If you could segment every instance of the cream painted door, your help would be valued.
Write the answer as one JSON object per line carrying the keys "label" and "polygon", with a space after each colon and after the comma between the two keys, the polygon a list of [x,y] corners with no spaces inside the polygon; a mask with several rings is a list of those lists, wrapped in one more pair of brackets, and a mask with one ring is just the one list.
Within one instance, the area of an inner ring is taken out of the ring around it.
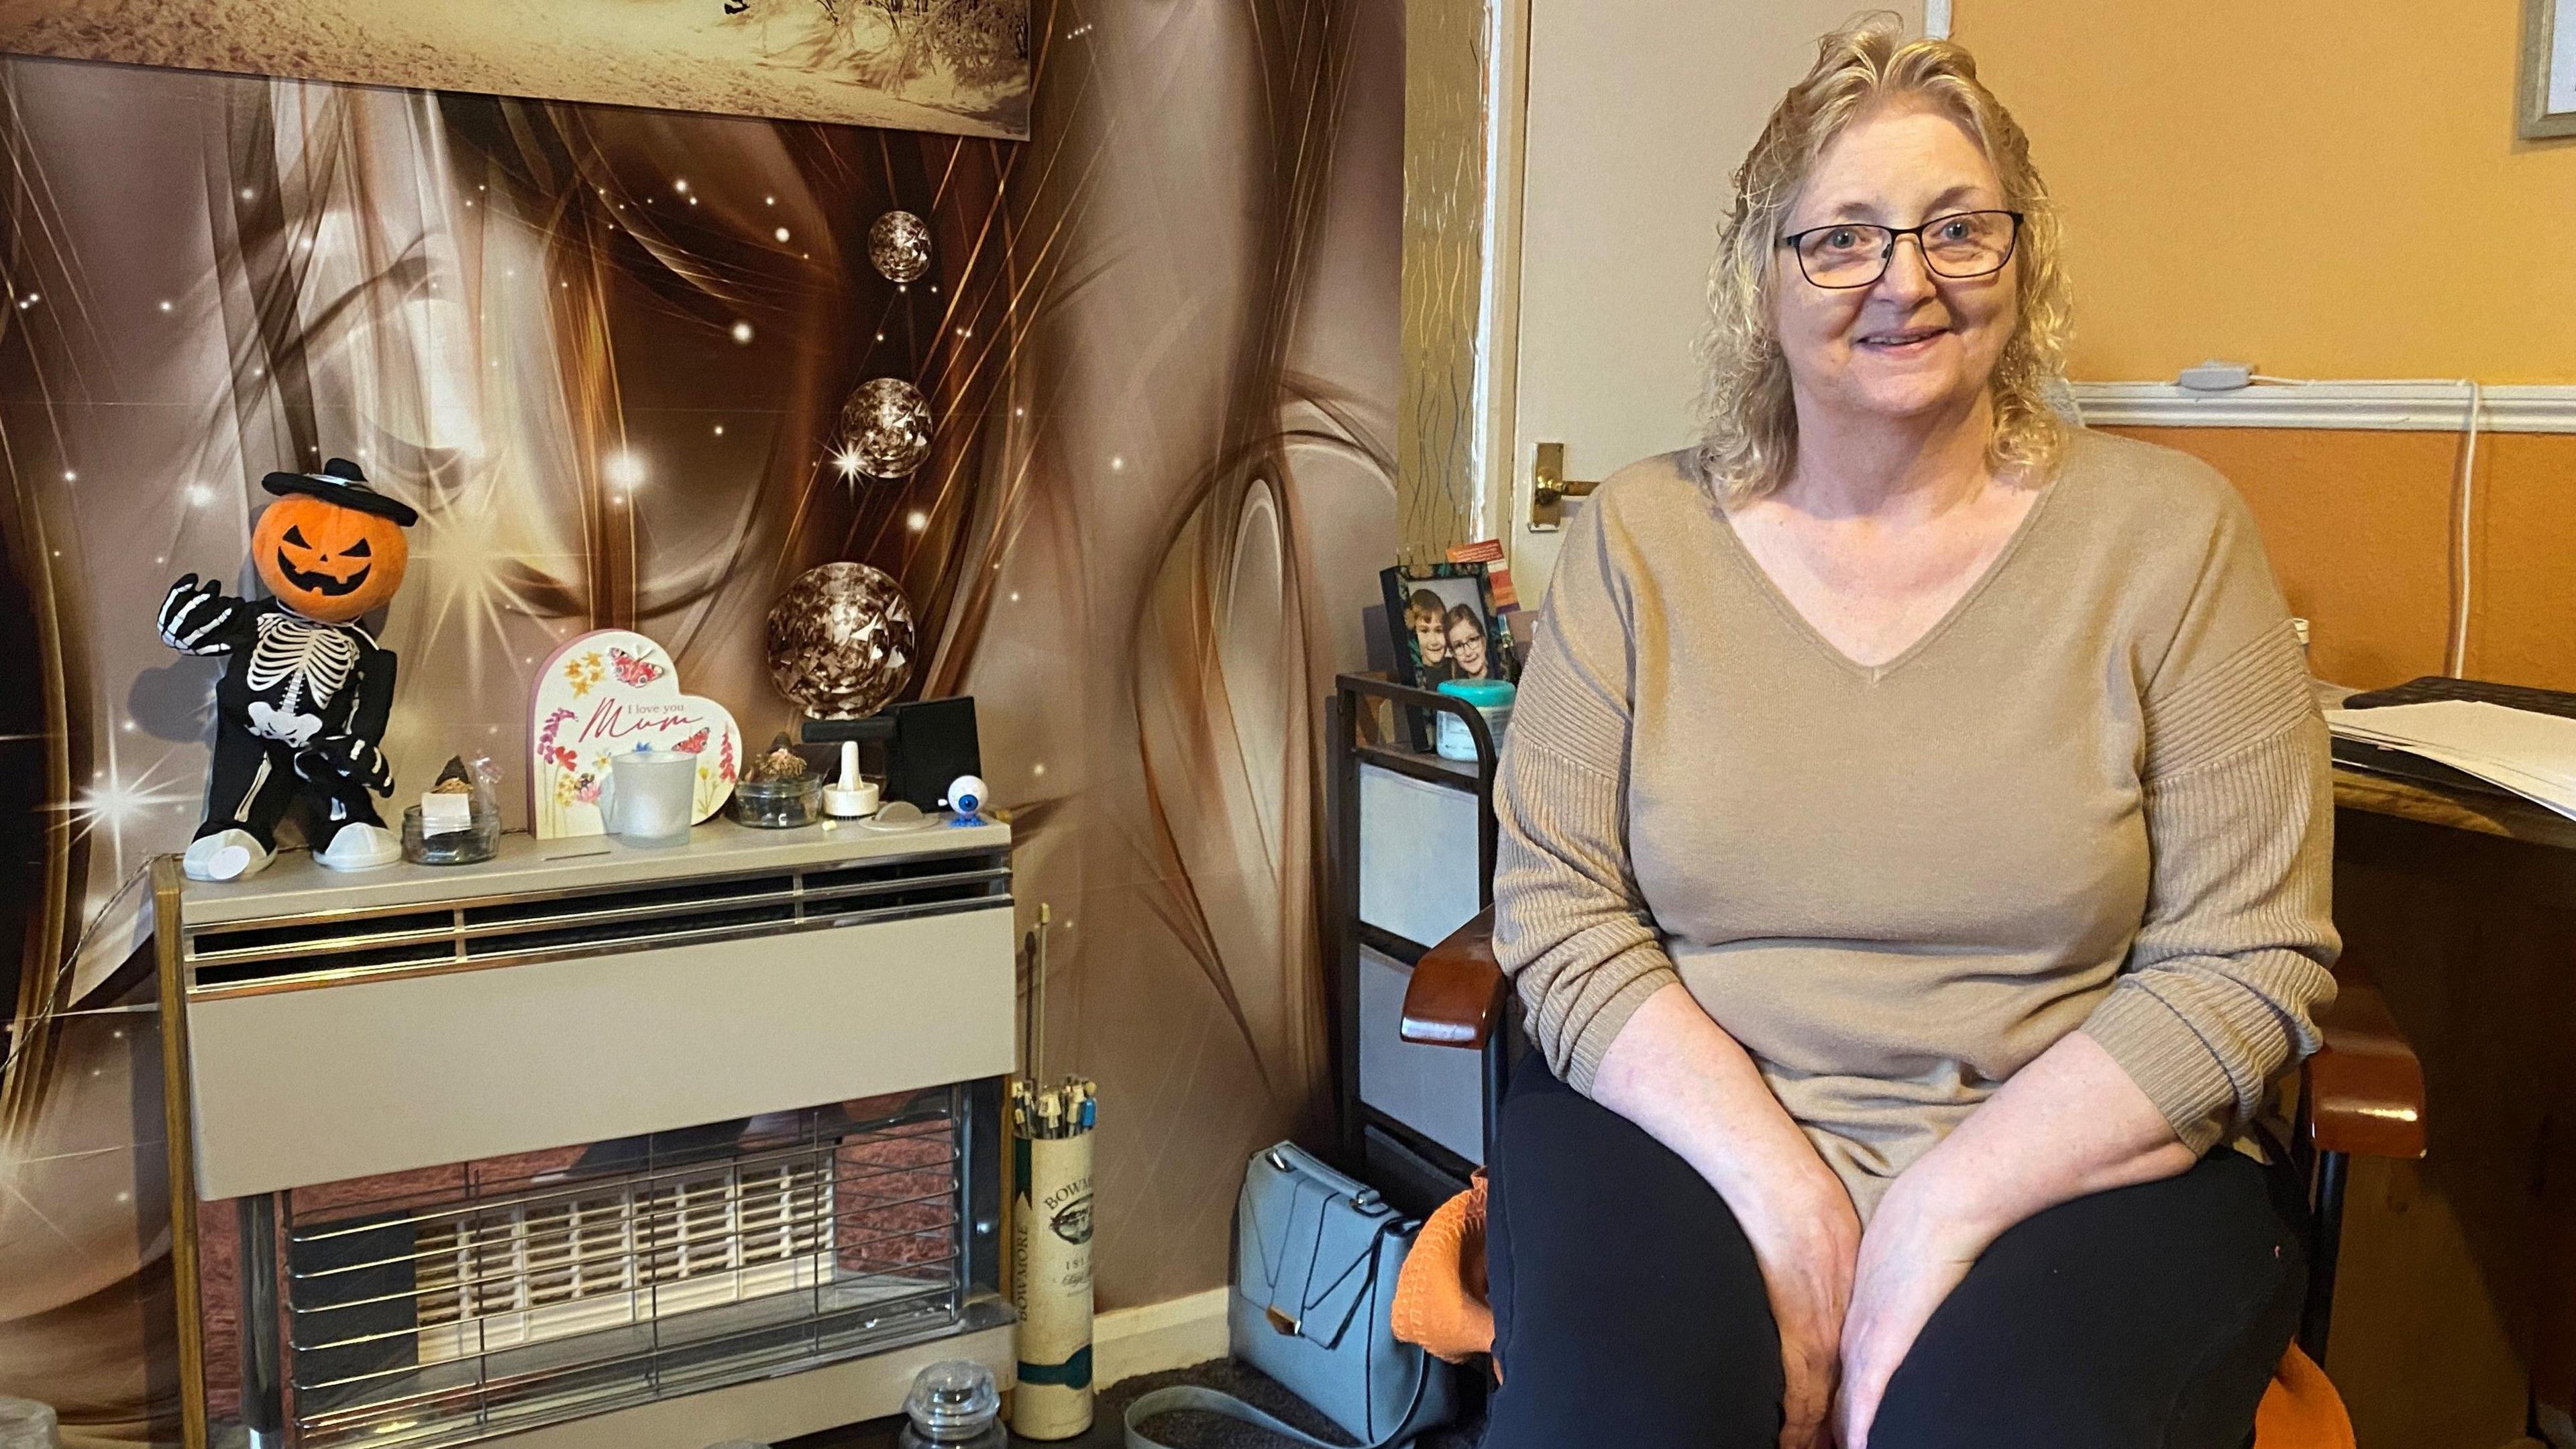
{"label": "cream painted door", "polygon": [[[1513,383],[1496,391],[1510,403],[1511,487],[1492,491],[1509,516],[1491,521],[1511,545],[1515,582],[1525,602],[1538,600],[1552,571],[1560,533],[1530,529],[1530,491],[1537,444],[1563,443],[1567,477],[1594,480],[1637,458],[1681,447],[1691,439],[1699,374],[1694,348],[1705,317],[1705,281],[1731,173],[1783,91],[1812,62],[1815,40],[1854,14],[1854,0],[1525,0],[1526,91],[1498,87],[1506,102],[1523,101],[1516,309],[1509,237],[1499,235],[1494,350],[1515,363]],[[1920,26],[1925,0],[1903,0],[1892,7]],[[1935,0],[1935,22],[1946,25],[1947,0]],[[1497,189],[1511,185],[1507,157]]]}

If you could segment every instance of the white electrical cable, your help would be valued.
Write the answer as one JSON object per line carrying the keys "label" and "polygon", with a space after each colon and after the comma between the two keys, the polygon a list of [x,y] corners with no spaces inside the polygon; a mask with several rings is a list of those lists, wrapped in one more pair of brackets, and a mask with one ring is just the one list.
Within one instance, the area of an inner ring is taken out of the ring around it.
{"label": "white electrical cable", "polygon": [[2472,592],[2475,464],[2482,420],[2483,384],[2472,378],[2355,379],[2293,379],[2253,373],[2254,383],[2302,387],[2322,385],[2408,386],[2427,385],[2458,387],[2467,391],[2467,407],[2454,490],[2454,550],[2452,556],[2452,592],[2444,671],[2449,677],[2465,677]]}
{"label": "white electrical cable", "polygon": [[2482,386],[2473,379],[2467,383],[2469,396],[2458,482],[2456,486],[2457,502],[2454,617],[2445,671],[2453,677],[2466,677],[2466,654],[2470,617],[2473,552],[2471,525],[2482,394]]}

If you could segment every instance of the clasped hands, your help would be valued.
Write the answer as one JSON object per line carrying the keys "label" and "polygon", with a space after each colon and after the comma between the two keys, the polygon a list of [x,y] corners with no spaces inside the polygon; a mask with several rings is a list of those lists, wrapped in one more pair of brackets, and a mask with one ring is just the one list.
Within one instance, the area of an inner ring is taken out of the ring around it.
{"label": "clasped hands", "polygon": [[1890,1378],[1938,1307],[1956,1287],[1987,1244],[1941,1201],[1939,1189],[1899,1177],[1864,1232],[1841,1182],[1820,1162],[1800,1181],[1777,1185],[1741,1216],[1759,1261],[1782,1343],[1785,1380],[1782,1449],[1867,1449],[1869,1433]]}
{"label": "clasped hands", "polygon": [[1688,1161],[1725,1201],[1754,1250],[1782,1344],[1784,1373],[1782,1449],[1866,1449],[1888,1383],[1935,1312],[1997,1237],[2034,1213],[2079,1195],[2180,1173],[2197,1157],[2113,1058],[2081,1031],[2070,1033],[2028,1065],[1890,1183],[1864,1233],[1849,1192],[1768,1088],[1751,1058],[1675,980],[1640,1004],[1602,1060],[1594,1095]]}
{"label": "clasped hands", "polygon": [[1754,1250],[1781,1339],[1785,1375],[1782,1449],[1865,1449],[1889,1382],[1931,1318],[1997,1236],[2033,1214],[2088,1193],[2169,1177],[2188,1170],[2198,1155],[2107,1050],[2083,1031],[2070,1032],[2024,1067],[1891,1182],[1864,1232],[1847,1190],[1772,1094],[1750,1057],[1675,980],[1639,1006],[1600,1063],[1595,1096],[1685,1158],[1723,1198]]}

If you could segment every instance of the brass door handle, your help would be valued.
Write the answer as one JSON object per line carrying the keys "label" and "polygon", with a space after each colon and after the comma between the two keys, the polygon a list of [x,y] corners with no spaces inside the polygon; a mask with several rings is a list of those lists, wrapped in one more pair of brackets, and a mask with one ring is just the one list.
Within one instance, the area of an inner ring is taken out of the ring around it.
{"label": "brass door handle", "polygon": [[1567,499],[1588,496],[1599,486],[1597,480],[1570,480],[1564,477],[1565,445],[1556,441],[1536,444],[1530,514],[1528,529],[1533,532],[1556,531],[1562,529],[1564,504]]}

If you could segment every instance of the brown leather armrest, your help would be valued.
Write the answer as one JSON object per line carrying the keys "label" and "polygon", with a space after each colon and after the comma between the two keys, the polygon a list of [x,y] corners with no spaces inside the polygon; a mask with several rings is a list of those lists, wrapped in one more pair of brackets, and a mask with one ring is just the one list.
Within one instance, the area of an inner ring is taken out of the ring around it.
{"label": "brown leather armrest", "polygon": [[2334,1006],[2318,1018],[2324,1043],[2303,1066],[2302,1085],[2311,1143],[2317,1151],[2412,1159],[2425,1153],[2425,1089],[2420,1063],[2376,988],[2358,981],[2345,981]]}
{"label": "brown leather armrest", "polygon": [[1502,1016],[1505,981],[1493,952],[1493,911],[1490,907],[1425,953],[1414,968],[1403,1005],[1400,1037],[1410,1043],[1482,1049]]}

